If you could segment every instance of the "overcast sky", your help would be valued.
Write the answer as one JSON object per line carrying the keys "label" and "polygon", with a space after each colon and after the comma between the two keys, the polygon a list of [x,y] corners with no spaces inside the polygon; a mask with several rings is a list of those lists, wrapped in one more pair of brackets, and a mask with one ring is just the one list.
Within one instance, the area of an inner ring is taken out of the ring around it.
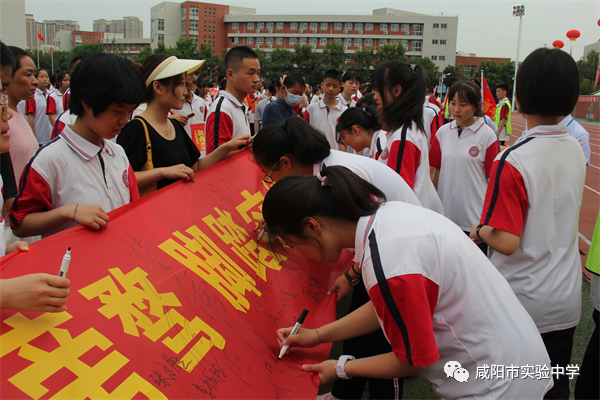
{"label": "overcast sky", "polygon": [[[213,1],[212,3],[256,8],[257,13],[308,13],[371,14],[373,9],[388,7],[414,12],[435,15],[459,15],[457,50],[475,54],[479,56],[516,58],[519,18],[512,16],[512,5],[525,5],[520,61],[536,48],[546,46],[551,47],[552,42],[557,39],[563,40],[567,52],[571,43],[566,36],[566,32],[572,29],[578,29],[582,34],[573,45],[573,57],[577,60],[582,57],[584,46],[596,42],[600,37],[600,29],[597,22],[600,18],[600,0],[576,1],[555,1],[549,0],[523,1],[513,0],[433,1],[395,1],[311,0],[288,2],[279,0],[255,1],[233,1]],[[150,8],[161,1],[125,0],[25,0],[26,13],[33,14],[36,21],[60,19],[79,21],[82,30],[91,30],[94,19],[121,19],[125,16],[138,16],[144,23],[144,37],[150,37]]]}

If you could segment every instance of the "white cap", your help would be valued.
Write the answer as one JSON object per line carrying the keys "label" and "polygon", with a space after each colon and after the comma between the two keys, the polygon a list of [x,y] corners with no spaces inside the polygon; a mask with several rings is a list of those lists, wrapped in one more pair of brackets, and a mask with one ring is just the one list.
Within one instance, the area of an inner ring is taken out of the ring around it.
{"label": "white cap", "polygon": [[182,74],[183,73],[189,74],[200,68],[205,62],[204,60],[178,59],[176,56],[171,56],[159,64],[150,75],[146,81],[146,87],[149,87],[153,81],[159,80],[170,77]]}

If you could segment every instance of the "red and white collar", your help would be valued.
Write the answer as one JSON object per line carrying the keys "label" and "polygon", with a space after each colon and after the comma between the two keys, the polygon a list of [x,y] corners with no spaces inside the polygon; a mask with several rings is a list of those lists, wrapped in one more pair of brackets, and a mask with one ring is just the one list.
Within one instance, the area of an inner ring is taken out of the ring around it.
{"label": "red and white collar", "polygon": [[543,137],[566,135],[566,125],[562,124],[556,125],[540,125],[528,130],[523,136],[523,140],[528,138],[532,136],[545,136]]}
{"label": "red and white collar", "polygon": [[[69,125],[64,127],[62,132],[62,136],[69,147],[71,148],[85,160],[88,161],[94,157],[102,148],[90,142],[74,132]],[[115,154],[113,150],[110,146],[105,146],[107,151],[110,156],[114,156]]]}

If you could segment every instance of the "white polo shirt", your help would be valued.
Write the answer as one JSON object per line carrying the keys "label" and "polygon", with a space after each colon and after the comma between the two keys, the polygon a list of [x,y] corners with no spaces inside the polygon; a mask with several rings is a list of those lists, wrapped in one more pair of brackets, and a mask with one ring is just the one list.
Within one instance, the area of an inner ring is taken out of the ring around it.
{"label": "white polo shirt", "polygon": [[[356,256],[361,260],[362,276],[366,288],[375,308],[380,325],[397,358],[415,367],[426,366],[423,376],[431,382],[437,395],[445,399],[540,399],[552,385],[552,379],[523,379],[506,376],[502,379],[476,379],[478,367],[497,365],[508,366],[545,365],[550,369],[550,361],[543,342],[531,318],[515,296],[510,287],[486,257],[456,225],[447,219],[427,209],[397,202],[383,204],[375,215],[360,218],[356,229],[355,246]],[[450,361],[457,362],[469,372],[468,382],[460,382],[445,373],[445,365]]]}
{"label": "white polo shirt", "polygon": [[405,137],[403,137],[403,128],[390,132],[386,133],[386,145],[378,160],[398,173],[413,190],[419,199],[423,207],[435,210],[437,212],[443,214],[441,203],[430,178],[427,139],[424,133],[417,129],[416,124],[413,123],[411,127],[407,127]]}
{"label": "white polo shirt", "polygon": [[341,101],[337,102],[336,106],[331,109],[322,100],[317,103],[310,104],[306,109],[304,116],[304,120],[309,123],[312,127],[321,132],[326,136],[331,148],[331,149],[339,150],[339,145],[336,140],[336,126],[341,115],[348,107],[344,106]]}
{"label": "white polo shirt", "polygon": [[47,96],[47,102],[46,115],[50,115],[54,114],[57,117],[64,112],[63,102],[63,98],[64,94],[62,94],[59,90],[55,90]]}
{"label": "white polo shirt", "polygon": [[36,89],[34,98],[25,102],[24,113],[23,115],[34,114],[34,119],[35,135],[40,145],[44,145],[51,140],[52,126],[46,113],[47,103],[46,97],[41,89]]}
{"label": "white polo shirt", "polygon": [[483,118],[479,118],[473,125],[465,128],[459,135],[459,128],[455,121],[445,125],[439,130],[433,141],[429,156],[430,165],[440,170],[437,191],[444,208],[445,216],[454,222],[465,231],[470,231],[473,225],[478,223],[480,218],[486,191],[494,160],[499,151],[499,146],[495,132],[485,124]]}
{"label": "white polo shirt", "polygon": [[386,145],[387,140],[386,135],[387,131],[379,130],[373,133],[373,135],[371,144],[369,149],[370,151],[368,156],[373,159],[378,160],[382,152]]}
{"label": "white polo shirt", "polygon": [[426,138],[427,149],[429,150],[432,140],[432,126],[436,121],[437,114],[433,108],[429,107],[424,102],[423,109],[423,119],[425,132],[427,139]]}
{"label": "white polo shirt", "polygon": [[246,117],[246,107],[242,104],[230,93],[222,89],[206,117],[206,154],[209,154],[218,147],[234,138],[250,134],[250,129],[248,120]]}
{"label": "white polo shirt", "polygon": [[353,97],[352,95],[351,100],[352,100],[350,104],[346,101],[342,94],[338,94],[336,98],[342,105],[348,108],[353,107],[355,107],[358,100],[358,99],[355,94]]}
{"label": "white polo shirt", "polygon": [[[48,211],[68,204],[95,205],[100,206],[106,213],[140,198],[136,178],[125,152],[121,146],[108,140],[104,140],[104,148],[95,145],[73,132],[70,126],[65,126],[61,134],[45,146],[39,149],[27,165],[24,172],[21,186],[9,212],[9,217],[12,227],[21,223],[24,217],[29,213]],[[76,226],[76,222],[70,221],[48,235]]]}
{"label": "white polo shirt", "polygon": [[191,104],[186,98],[183,108],[180,110],[171,109],[172,113],[186,116],[192,113],[196,114],[192,118],[188,119],[188,123],[184,127],[184,129],[190,138],[196,143],[194,138],[192,132],[198,136],[197,138],[199,142],[203,144],[203,148],[199,148],[202,157],[206,156],[205,125],[206,104],[204,100],[198,96],[192,93],[193,95]]}
{"label": "white polo shirt", "polygon": [[579,122],[575,121],[572,115],[568,115],[558,124],[562,124],[566,125],[566,132],[573,137],[578,140],[582,148],[587,163],[588,165],[590,161],[591,151],[589,140],[589,134],[587,131]]}
{"label": "white polo shirt", "polygon": [[575,326],[579,323],[581,311],[581,261],[578,245],[578,224],[586,171],[584,156],[579,143],[565,132],[565,125],[539,126],[529,130],[521,142],[505,150],[496,157],[487,190],[480,223],[520,236],[520,242],[516,251],[509,256],[494,252],[490,260],[506,279],[521,302],[532,317],[541,333],[567,329]]}

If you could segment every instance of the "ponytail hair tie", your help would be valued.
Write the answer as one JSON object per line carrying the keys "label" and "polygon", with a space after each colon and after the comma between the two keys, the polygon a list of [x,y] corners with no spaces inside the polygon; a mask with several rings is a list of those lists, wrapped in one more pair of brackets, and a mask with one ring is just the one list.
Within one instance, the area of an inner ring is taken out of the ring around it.
{"label": "ponytail hair tie", "polygon": [[415,64],[411,64],[410,66],[413,72],[415,71],[416,64],[415,66]]}
{"label": "ponytail hair tie", "polygon": [[320,180],[322,188],[324,186],[331,186],[329,180],[330,179],[326,176],[322,176],[319,171],[319,173],[317,173],[316,177]]}

